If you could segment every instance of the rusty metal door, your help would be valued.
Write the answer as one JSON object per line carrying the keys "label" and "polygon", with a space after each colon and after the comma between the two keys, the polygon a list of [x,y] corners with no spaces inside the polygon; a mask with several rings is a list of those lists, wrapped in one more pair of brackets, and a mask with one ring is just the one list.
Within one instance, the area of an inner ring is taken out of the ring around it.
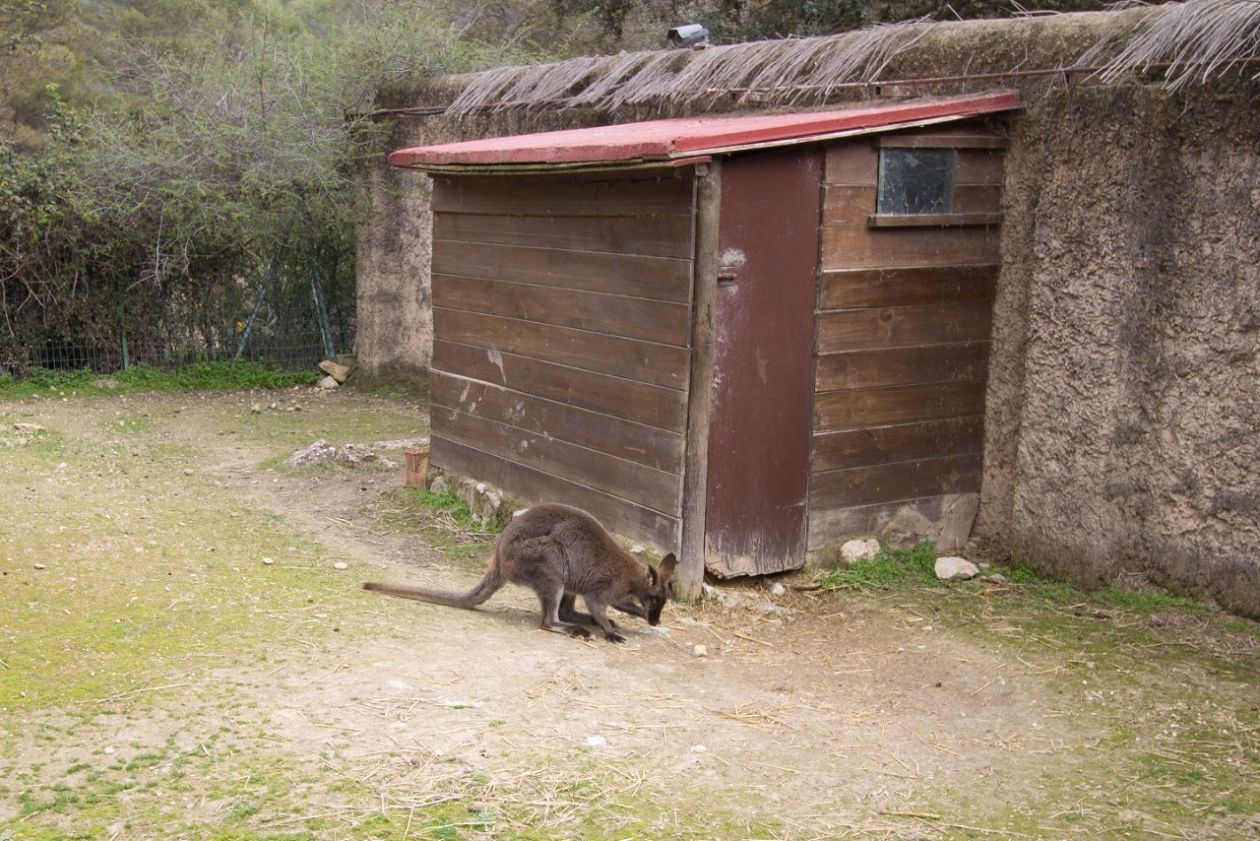
{"label": "rusty metal door", "polygon": [[812,358],[821,197],[822,151],[798,147],[731,157],[722,162],[718,242],[719,265],[715,326],[714,377],[710,418],[705,525],[705,554],[707,569],[723,577],[764,574],[802,567],[806,548],[806,517],[813,382]]}

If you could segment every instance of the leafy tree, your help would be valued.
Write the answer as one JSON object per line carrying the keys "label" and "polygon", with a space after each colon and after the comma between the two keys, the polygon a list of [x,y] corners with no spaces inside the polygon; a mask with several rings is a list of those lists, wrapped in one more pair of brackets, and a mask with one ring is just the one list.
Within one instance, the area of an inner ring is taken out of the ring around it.
{"label": "leafy tree", "polygon": [[121,5],[87,4],[72,7],[54,27],[40,16],[22,18],[28,37],[14,49],[29,56],[95,32],[95,44],[73,48],[81,69],[58,85],[42,85],[33,115],[18,111],[18,127],[0,147],[0,366],[19,370],[44,362],[63,345],[89,348],[95,356],[118,361],[124,330],[131,348],[197,347],[212,355],[230,348],[268,266],[289,277],[304,277],[315,264],[326,285],[353,306],[353,228],[358,214],[353,176],[377,127],[363,116],[381,84],[388,79],[466,70],[501,62],[514,53],[461,39],[434,7],[423,3],[368,0],[347,4],[323,0],[140,0]]}

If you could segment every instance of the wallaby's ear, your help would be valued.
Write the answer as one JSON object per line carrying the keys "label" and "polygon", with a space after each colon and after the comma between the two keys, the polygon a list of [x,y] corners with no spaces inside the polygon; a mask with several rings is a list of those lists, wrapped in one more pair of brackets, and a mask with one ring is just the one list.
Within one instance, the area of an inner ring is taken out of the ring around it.
{"label": "wallaby's ear", "polygon": [[653,588],[657,587],[657,570],[648,563],[649,586]]}
{"label": "wallaby's ear", "polygon": [[668,583],[671,579],[674,572],[677,561],[676,557],[673,553],[669,553],[661,561],[657,569],[659,573],[660,580],[664,583]]}

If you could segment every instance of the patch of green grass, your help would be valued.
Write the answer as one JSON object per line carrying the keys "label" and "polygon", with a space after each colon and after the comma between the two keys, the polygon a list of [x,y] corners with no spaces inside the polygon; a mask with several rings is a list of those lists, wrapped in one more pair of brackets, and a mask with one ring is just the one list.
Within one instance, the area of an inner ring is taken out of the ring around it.
{"label": "patch of green grass", "polygon": [[[404,487],[387,496],[375,514],[381,523],[399,530],[420,535],[433,547],[455,559],[472,558],[483,559],[492,549],[495,538],[505,525],[503,520],[483,523],[473,515],[468,505],[450,487],[437,493],[424,488]],[[510,517],[510,513],[504,511],[504,517]]]}
{"label": "patch of green grass", "polygon": [[471,530],[478,529],[482,526],[473,516],[467,503],[458,497],[453,489],[448,488],[436,493],[426,488],[404,488],[401,492],[403,499],[417,506],[449,514],[456,525]]}
{"label": "patch of green grass", "polygon": [[[0,374],[0,398],[58,397],[76,395],[94,395],[154,391],[192,391],[201,390],[224,391],[285,388],[297,385],[312,385],[318,378],[317,373],[278,371],[253,362],[203,362],[182,367],[171,372],[164,372],[140,363],[110,375],[104,375],[87,370],[68,371],[33,368],[25,377],[17,379],[8,374]],[[104,380],[113,380],[112,387],[102,387],[95,384]]]}
{"label": "patch of green grass", "polygon": [[1175,595],[1159,590],[1141,591],[1137,592],[1110,587],[1092,594],[1091,601],[1104,606],[1141,614],[1150,614],[1175,609],[1199,613],[1205,609],[1202,603],[1190,598]]}
{"label": "patch of green grass", "polygon": [[936,554],[933,545],[927,540],[910,549],[883,548],[875,557],[860,561],[850,566],[829,571],[821,575],[817,580],[822,590],[888,588],[898,586],[915,586],[935,581],[934,568]]}

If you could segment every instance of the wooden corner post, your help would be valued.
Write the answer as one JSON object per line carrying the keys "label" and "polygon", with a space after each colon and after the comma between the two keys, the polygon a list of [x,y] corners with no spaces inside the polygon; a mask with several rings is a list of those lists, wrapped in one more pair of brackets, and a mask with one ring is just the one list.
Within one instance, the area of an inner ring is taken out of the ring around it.
{"label": "wooden corner post", "polygon": [[700,596],[705,568],[705,521],[707,490],[708,444],[713,381],[716,296],[718,265],[719,212],[721,193],[721,163],[717,160],[697,167],[695,211],[695,250],[692,306],[686,449],[684,468],[680,565],[675,584],[675,596],[681,600],[690,601]]}

